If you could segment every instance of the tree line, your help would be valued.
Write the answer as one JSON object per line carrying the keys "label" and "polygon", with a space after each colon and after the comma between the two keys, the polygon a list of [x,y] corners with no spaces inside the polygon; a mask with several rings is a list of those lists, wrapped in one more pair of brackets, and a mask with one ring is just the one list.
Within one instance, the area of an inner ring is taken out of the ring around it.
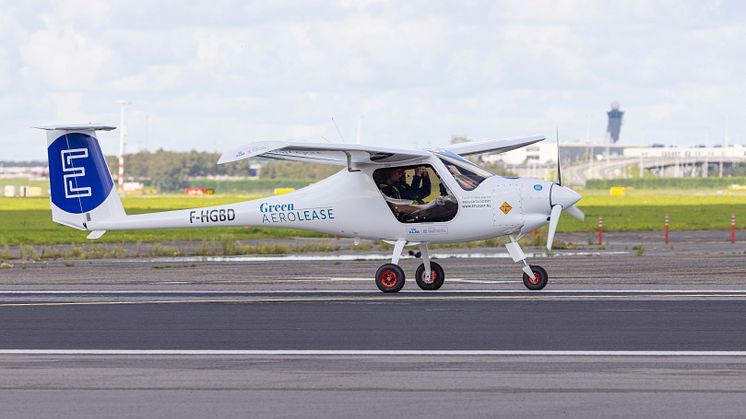
{"label": "tree line", "polygon": [[[226,164],[217,165],[220,153],[199,151],[177,152],[160,149],[154,152],[144,151],[125,155],[125,173],[127,180],[138,181],[164,192],[180,190],[191,185],[191,180],[214,176],[249,177],[251,168],[248,159]],[[260,177],[272,179],[303,179],[312,181],[326,177],[341,169],[337,166],[283,161],[266,161],[261,163]],[[106,156],[106,160],[115,180],[118,168],[118,156]]]}
{"label": "tree line", "polygon": [[[160,149],[156,151],[142,151],[125,155],[125,174],[128,181],[137,181],[164,192],[171,192],[197,185],[194,180],[217,176],[224,176],[240,178],[250,177],[250,162],[246,159],[231,163],[217,165],[220,153],[200,151],[178,152]],[[275,160],[261,160],[260,178],[292,180],[304,185],[327,177],[342,169],[340,166]],[[47,161],[19,162],[0,161],[0,166],[12,167],[47,166]],[[117,180],[118,156],[110,155],[105,157],[112,174],[113,179]],[[480,162],[486,169],[501,175],[510,175],[500,163],[486,164]]]}

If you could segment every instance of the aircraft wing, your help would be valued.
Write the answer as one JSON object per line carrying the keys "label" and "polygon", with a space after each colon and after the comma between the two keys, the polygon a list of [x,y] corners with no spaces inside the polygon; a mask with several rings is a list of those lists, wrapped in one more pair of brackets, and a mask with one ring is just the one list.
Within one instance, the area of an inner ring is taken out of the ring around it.
{"label": "aircraft wing", "polygon": [[312,143],[281,141],[264,141],[254,143],[223,153],[217,164],[227,163],[255,157],[284,160],[340,165],[344,166],[350,164],[400,163],[412,162],[430,157],[430,152],[422,150],[404,150],[380,147],[345,144]]}
{"label": "aircraft wing", "polygon": [[529,137],[503,140],[490,140],[478,142],[469,142],[451,145],[441,148],[444,150],[449,151],[462,156],[484,153],[488,153],[499,154],[536,143],[546,138],[542,136]]}

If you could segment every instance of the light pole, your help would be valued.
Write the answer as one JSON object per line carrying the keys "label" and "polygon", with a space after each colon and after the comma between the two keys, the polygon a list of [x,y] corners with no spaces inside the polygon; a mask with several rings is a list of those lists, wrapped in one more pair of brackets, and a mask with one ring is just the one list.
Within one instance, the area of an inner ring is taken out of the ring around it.
{"label": "light pole", "polygon": [[123,193],[124,183],[124,165],[125,143],[127,134],[127,130],[125,120],[125,107],[131,104],[131,102],[127,100],[120,100],[116,102],[120,105],[120,149],[118,161],[118,190]]}

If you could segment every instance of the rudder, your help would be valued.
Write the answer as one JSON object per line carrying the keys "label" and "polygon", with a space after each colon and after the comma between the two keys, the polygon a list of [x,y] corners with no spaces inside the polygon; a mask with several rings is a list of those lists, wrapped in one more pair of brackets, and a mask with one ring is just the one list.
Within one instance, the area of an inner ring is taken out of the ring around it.
{"label": "rudder", "polygon": [[116,189],[96,136],[98,130],[113,131],[114,127],[98,125],[67,125],[38,127],[47,131],[47,143],[50,185],[50,197],[53,221],[76,229],[87,230],[87,222],[126,216]]}

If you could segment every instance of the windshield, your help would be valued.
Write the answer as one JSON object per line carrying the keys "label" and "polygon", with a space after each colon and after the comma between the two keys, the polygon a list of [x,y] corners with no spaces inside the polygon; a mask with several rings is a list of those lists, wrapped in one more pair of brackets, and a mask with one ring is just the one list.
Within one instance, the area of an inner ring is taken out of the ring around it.
{"label": "windshield", "polygon": [[458,155],[448,151],[438,152],[436,154],[449,170],[459,185],[465,190],[470,191],[476,188],[485,179],[494,175],[490,172],[465,159]]}

